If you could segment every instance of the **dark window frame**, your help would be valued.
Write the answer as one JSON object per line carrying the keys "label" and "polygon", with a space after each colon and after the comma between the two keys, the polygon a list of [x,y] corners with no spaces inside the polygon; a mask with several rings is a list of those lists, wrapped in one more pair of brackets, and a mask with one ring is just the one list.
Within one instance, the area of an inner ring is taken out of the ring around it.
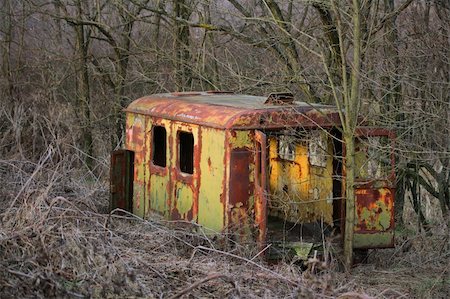
{"label": "dark window frame", "polygon": [[291,162],[295,161],[296,157],[296,146],[297,140],[292,139],[288,140],[289,139],[289,135],[280,135],[276,137],[277,153],[277,157],[281,160]]}
{"label": "dark window frame", "polygon": [[183,131],[179,130],[177,134],[178,154],[178,161],[177,165],[180,172],[185,175],[194,175],[195,143],[194,133],[187,131]]}
{"label": "dark window frame", "polygon": [[[157,166],[162,168],[166,168],[167,166],[167,131],[164,125],[154,125],[152,129],[152,155],[151,162],[152,160],[152,165]],[[159,130],[159,129],[163,129],[165,131],[161,131],[161,135],[163,133],[164,136],[162,136],[157,140],[159,141],[163,140],[162,145],[163,146],[157,147],[157,145],[162,143],[156,141],[157,134],[159,136],[160,133],[157,133],[156,129]]]}

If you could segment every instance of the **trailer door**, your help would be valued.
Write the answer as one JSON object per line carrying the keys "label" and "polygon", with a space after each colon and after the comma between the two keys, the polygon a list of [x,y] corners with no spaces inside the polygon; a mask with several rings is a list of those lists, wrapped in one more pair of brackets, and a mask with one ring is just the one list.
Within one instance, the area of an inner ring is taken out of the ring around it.
{"label": "trailer door", "polygon": [[355,198],[356,214],[354,244],[354,248],[385,248],[394,246],[394,213],[395,179],[393,145],[394,134],[390,131],[382,129],[364,128],[359,128],[357,131],[355,152],[356,172]]}
{"label": "trailer door", "polygon": [[134,153],[133,151],[121,149],[121,150],[112,151],[111,156],[110,181],[110,211],[119,208],[127,211],[132,212],[133,183],[134,163]]}

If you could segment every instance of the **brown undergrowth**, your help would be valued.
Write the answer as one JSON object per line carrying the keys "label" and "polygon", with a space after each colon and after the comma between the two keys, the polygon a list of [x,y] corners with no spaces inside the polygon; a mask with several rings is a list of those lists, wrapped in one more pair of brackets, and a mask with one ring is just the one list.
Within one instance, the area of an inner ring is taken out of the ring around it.
{"label": "brown undergrowth", "polygon": [[350,283],[337,282],[331,269],[315,261],[315,271],[301,271],[300,267],[284,263],[269,265],[262,261],[254,251],[240,245],[224,246],[223,236],[214,239],[203,234],[194,233],[190,225],[177,225],[159,220],[146,221],[124,213],[106,213],[108,193],[107,183],[81,175],[79,171],[67,169],[63,164],[71,161],[53,162],[50,152],[38,162],[1,160],[2,198],[0,237],[0,293],[2,297],[124,297],[173,298],[182,297],[279,297],[326,298],[337,297],[355,289]]}
{"label": "brown undergrowth", "polygon": [[382,297],[407,298],[450,298],[450,236],[445,234],[445,229],[442,229],[438,226],[435,231],[431,234],[409,232],[404,230],[398,231],[396,235],[396,249],[372,250],[366,264],[359,265],[353,269],[352,276],[356,284],[364,286],[365,291],[370,294],[377,294]]}
{"label": "brown undergrowth", "polygon": [[107,214],[108,182],[96,179],[94,175],[70,168],[70,159],[54,162],[50,150],[36,163],[11,159],[0,161],[0,174],[3,184],[0,190],[2,201],[1,207],[0,246],[0,297],[14,297],[121,298],[125,297],[164,298],[195,298],[199,297],[220,298],[337,298],[386,298],[442,296],[446,290],[444,284],[448,276],[448,250],[436,255],[443,242],[430,243],[430,236],[404,237],[406,243],[394,250],[374,251],[369,258],[369,263],[355,268],[352,275],[341,273],[335,270],[336,258],[326,262],[311,260],[308,269],[303,271],[298,265],[285,262],[269,265],[260,258],[254,246],[224,245],[224,235],[215,238],[194,232],[192,225],[176,225],[161,219],[143,220],[131,215],[117,211]]}

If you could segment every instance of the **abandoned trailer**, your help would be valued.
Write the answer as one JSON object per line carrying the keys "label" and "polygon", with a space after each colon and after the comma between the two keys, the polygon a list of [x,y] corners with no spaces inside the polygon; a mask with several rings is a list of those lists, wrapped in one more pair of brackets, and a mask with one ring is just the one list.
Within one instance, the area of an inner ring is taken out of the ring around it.
{"label": "abandoned trailer", "polygon": [[[181,92],[154,95],[141,98],[130,104],[126,110],[126,134],[125,149],[113,152],[111,160],[111,208],[123,208],[145,219],[155,212],[170,220],[183,220],[197,223],[207,233],[226,233],[241,241],[253,236],[262,245],[305,241],[308,234],[308,225],[317,223],[343,231],[345,219],[345,199],[343,156],[345,145],[341,143],[340,120],[336,107],[294,101],[290,94],[271,94],[269,98],[221,92]],[[357,157],[356,212],[354,248],[384,248],[393,246],[394,228],[393,206],[394,198],[394,161],[392,151],[393,134],[385,129],[361,127],[356,131]]]}

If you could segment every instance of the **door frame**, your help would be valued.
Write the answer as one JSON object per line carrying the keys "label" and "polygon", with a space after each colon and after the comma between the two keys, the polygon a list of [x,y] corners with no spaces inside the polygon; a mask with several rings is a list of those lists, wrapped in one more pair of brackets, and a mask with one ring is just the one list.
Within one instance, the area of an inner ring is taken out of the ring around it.
{"label": "door frame", "polygon": [[255,223],[258,229],[257,241],[262,248],[265,247],[267,230],[267,200],[268,194],[267,171],[267,136],[261,131],[255,130],[254,138],[255,140],[255,175],[254,179],[255,183]]}
{"label": "door frame", "polygon": [[[394,247],[394,232],[395,228],[394,215],[395,187],[395,158],[394,151],[396,134],[392,131],[384,128],[358,127],[355,131],[354,138],[363,137],[361,138],[376,137],[387,137],[390,141],[391,150],[390,155],[390,172],[387,177],[379,179],[359,179],[355,178],[355,213],[354,238],[353,248],[358,249],[383,248],[389,248]],[[380,200],[378,191],[382,189],[388,190],[384,200],[389,202],[391,211],[389,211],[390,223],[389,227],[384,230],[357,230],[356,225],[360,220],[358,217],[358,202],[366,202],[369,200],[376,201]],[[345,226],[346,210],[345,206],[346,202],[344,199],[342,202],[341,214],[342,212],[341,227],[342,237],[344,236]],[[344,159],[342,196],[346,199],[345,190],[345,158],[346,146],[343,142],[343,155]]]}

